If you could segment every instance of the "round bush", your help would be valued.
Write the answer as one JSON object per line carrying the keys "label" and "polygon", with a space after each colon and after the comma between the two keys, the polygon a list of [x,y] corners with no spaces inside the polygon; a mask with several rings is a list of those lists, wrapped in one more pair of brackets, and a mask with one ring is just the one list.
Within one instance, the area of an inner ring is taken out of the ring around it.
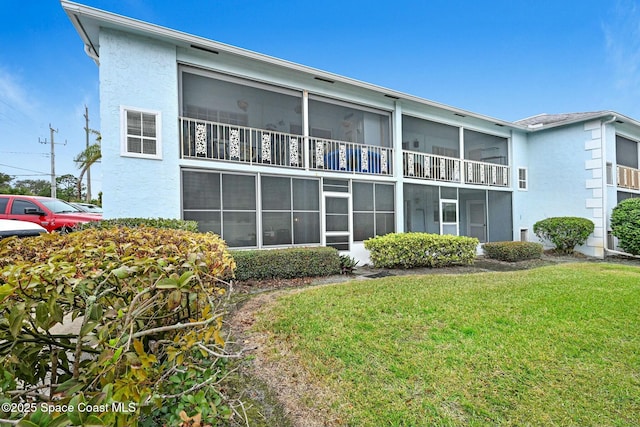
{"label": "round bush", "polygon": [[534,232],[539,238],[550,241],[554,244],[557,250],[562,253],[572,253],[575,247],[584,244],[587,240],[588,236],[594,231],[594,223],[586,218],[574,217],[552,217],[540,221],[534,224]]}
{"label": "round bush", "polygon": [[626,252],[636,255],[640,255],[640,198],[630,198],[622,201],[613,209],[611,217],[611,226],[612,234],[619,239],[619,246]]}

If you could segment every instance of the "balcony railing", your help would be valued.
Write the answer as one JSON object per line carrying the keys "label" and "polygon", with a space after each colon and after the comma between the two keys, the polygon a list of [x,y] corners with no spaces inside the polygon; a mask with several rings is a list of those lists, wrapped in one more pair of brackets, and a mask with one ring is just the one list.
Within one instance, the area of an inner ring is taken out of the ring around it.
{"label": "balcony railing", "polygon": [[631,189],[636,190],[640,190],[640,170],[629,167],[617,165],[617,186],[621,188]]}
{"label": "balcony railing", "polygon": [[393,156],[390,148],[315,138],[309,138],[309,147],[308,162],[306,162],[304,136],[298,135],[189,118],[180,117],[180,124],[182,158],[216,160],[283,167],[304,168],[316,169],[341,172],[383,175],[391,175]]}
{"label": "balcony railing", "polygon": [[310,137],[310,168],[313,169],[382,175],[392,175],[392,170],[393,152],[391,148],[316,138]]}
{"label": "balcony railing", "polygon": [[219,160],[254,164],[273,165],[283,167],[304,168],[303,136],[272,131],[186,118],[180,118],[182,157],[187,158]]}
{"label": "balcony railing", "polygon": [[410,151],[403,151],[403,165],[405,177],[437,181],[501,187],[510,187],[510,167],[508,166],[491,163],[460,159]]}

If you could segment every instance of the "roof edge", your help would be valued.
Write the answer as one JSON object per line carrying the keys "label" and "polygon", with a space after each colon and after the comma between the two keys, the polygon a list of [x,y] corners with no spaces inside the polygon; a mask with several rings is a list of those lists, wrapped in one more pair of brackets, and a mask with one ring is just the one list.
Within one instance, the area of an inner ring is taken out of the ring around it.
{"label": "roof edge", "polygon": [[318,69],[293,62],[222,43],[213,40],[128,17],[66,0],[60,0],[61,5],[73,24],[84,43],[86,53],[97,62],[99,57],[99,48],[97,42],[93,40],[82,24],[81,18],[85,17],[110,24],[114,26],[146,33],[150,35],[170,40],[179,45],[189,46],[193,44],[210,49],[244,57],[276,66],[290,69],[318,77],[376,92],[390,97],[426,105],[499,125],[508,128],[526,131],[526,127],[512,122],[476,113],[444,104],[417,96]]}

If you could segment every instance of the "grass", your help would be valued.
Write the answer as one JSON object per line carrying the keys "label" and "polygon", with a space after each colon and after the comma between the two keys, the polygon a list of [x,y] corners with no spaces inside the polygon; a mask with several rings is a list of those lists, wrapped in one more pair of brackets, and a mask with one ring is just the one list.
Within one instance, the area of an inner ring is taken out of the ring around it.
{"label": "grass", "polygon": [[334,398],[319,402],[311,396],[301,396],[303,401],[354,426],[492,425],[640,425],[640,268],[626,266],[579,263],[514,272],[465,275],[438,275],[393,277],[312,289],[283,297],[261,316],[257,327],[272,334],[273,339],[287,344],[310,374]]}

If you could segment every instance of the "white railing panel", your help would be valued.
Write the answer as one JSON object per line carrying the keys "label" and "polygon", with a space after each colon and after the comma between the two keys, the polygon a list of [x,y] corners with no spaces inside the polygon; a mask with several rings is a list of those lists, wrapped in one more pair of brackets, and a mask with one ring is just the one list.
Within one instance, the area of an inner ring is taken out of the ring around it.
{"label": "white railing panel", "polygon": [[461,181],[460,170],[460,159],[424,153],[408,151],[403,151],[403,161],[404,177],[459,183]]}
{"label": "white railing panel", "polygon": [[304,167],[304,160],[303,137],[298,135],[234,125],[187,118],[180,118],[181,140],[181,150],[183,158],[205,159],[299,168]]}
{"label": "white railing panel", "polygon": [[344,172],[383,175],[392,175],[393,150],[391,148],[375,146],[311,137],[309,146],[310,156],[310,169]]}
{"label": "white railing panel", "polygon": [[403,173],[405,177],[437,181],[501,187],[510,187],[510,167],[505,165],[467,160],[411,151],[403,151]]}
{"label": "white railing panel", "polygon": [[470,184],[503,187],[510,187],[510,167],[505,165],[467,160],[463,160],[465,171],[465,175],[464,182]]}

